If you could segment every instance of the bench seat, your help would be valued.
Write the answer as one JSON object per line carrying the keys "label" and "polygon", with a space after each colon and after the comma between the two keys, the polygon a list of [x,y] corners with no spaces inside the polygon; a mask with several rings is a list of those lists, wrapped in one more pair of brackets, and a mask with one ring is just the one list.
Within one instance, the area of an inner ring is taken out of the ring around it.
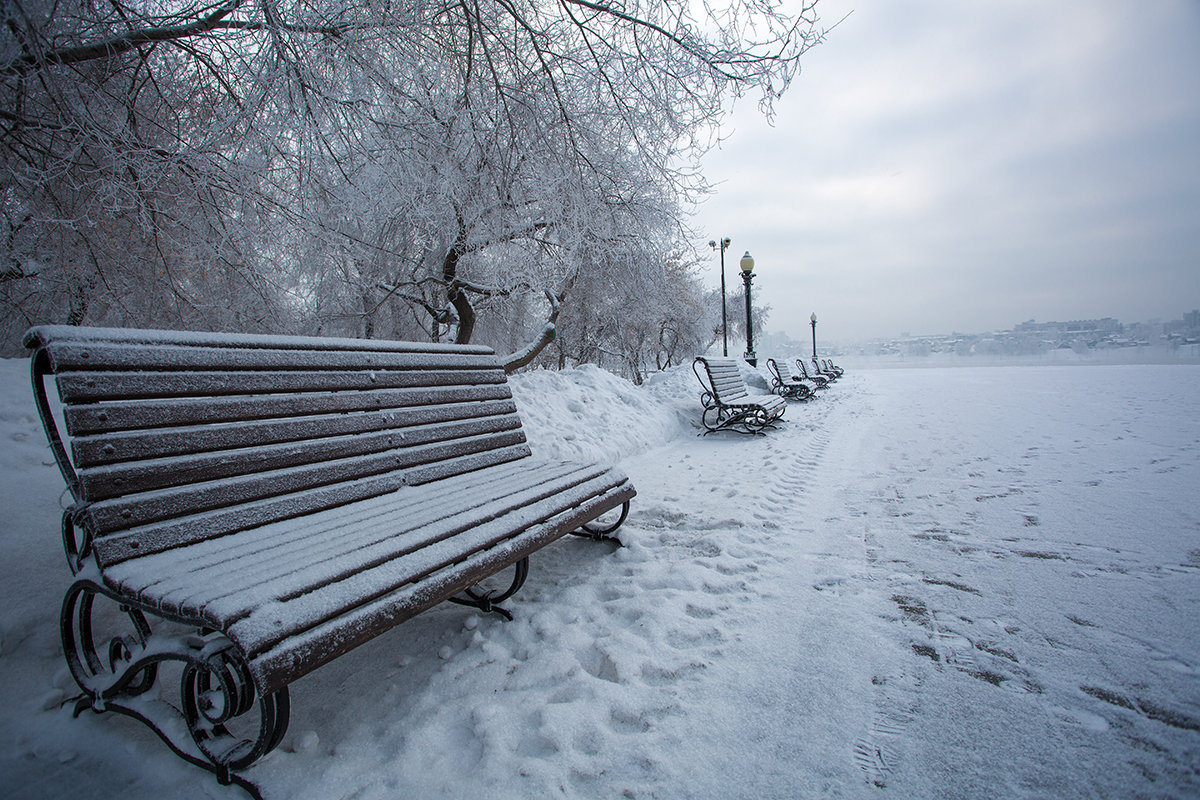
{"label": "bench seat", "polygon": [[[105,570],[104,581],[111,588],[168,618],[197,622],[226,633],[245,654],[260,691],[272,692],[385,629],[476,583],[480,574],[496,572],[627,499],[632,491],[623,475],[601,467],[526,458],[422,485],[402,487],[394,492],[303,516],[127,560]],[[472,506],[460,507],[454,498],[471,496]]]}

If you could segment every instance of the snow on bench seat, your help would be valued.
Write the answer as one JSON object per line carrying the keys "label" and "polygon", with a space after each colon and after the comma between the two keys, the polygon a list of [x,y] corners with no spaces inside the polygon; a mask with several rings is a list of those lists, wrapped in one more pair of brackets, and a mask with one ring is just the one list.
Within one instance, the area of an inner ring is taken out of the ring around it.
{"label": "snow on bench seat", "polygon": [[[420,580],[457,581],[459,590],[478,581],[478,565],[463,562],[474,555],[510,563],[554,539],[594,517],[592,505],[617,506],[631,491],[623,474],[599,466],[525,459],[414,487],[410,486],[359,502],[118,563],[105,571],[105,582],[167,616],[203,620],[211,627],[225,631],[248,655],[255,670],[258,656],[267,649],[286,650],[285,640],[347,614],[365,615],[364,606],[391,606],[383,611],[394,624],[426,608],[410,597]],[[261,674],[261,684],[268,690],[280,679],[276,672]],[[309,670],[291,666],[285,673],[289,681]],[[472,497],[472,505],[464,507],[455,497]],[[334,627],[355,627],[342,619]]]}

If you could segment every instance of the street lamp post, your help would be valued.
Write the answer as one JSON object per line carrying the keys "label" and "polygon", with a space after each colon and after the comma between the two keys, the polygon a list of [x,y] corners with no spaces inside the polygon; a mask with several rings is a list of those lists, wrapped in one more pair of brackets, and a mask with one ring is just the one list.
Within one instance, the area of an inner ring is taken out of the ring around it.
{"label": "street lamp post", "polygon": [[811,314],[810,320],[812,329],[812,356],[815,360],[817,354],[815,332],[816,329],[817,319],[815,312]]}
{"label": "street lamp post", "polygon": [[747,250],[739,262],[745,287],[746,323],[747,351],[745,357],[746,361],[752,366],[756,366],[756,357],[753,346],[752,329],[751,296],[751,281],[754,276],[753,269],[756,262]]}
{"label": "street lamp post", "polygon": [[[724,253],[727,247],[731,244],[731,240],[728,236],[719,241],[720,250],[721,280],[722,320],[723,356],[728,357],[727,324],[726,295],[726,290],[724,266]],[[718,246],[718,242],[710,239],[709,246],[715,250]]]}

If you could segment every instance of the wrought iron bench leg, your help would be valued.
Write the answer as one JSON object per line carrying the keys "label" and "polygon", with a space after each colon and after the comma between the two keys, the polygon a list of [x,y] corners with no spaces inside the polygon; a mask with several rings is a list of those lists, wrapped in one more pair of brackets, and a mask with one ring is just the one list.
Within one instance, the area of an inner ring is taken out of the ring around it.
{"label": "wrought iron bench leg", "polygon": [[[701,435],[728,429],[738,432],[750,432],[739,430],[745,413],[723,404],[706,407],[702,415],[702,423],[706,430]],[[709,412],[715,412],[715,419],[711,424],[708,420]]]}
{"label": "wrought iron bench leg", "polygon": [[464,591],[462,596],[448,598],[450,602],[477,608],[486,613],[496,612],[511,622],[513,615],[508,610],[495,604],[503,602],[515,594],[523,585],[528,575],[529,567],[529,560],[527,556],[514,563],[514,575],[511,585],[504,591],[498,594],[491,591],[478,592],[474,586],[468,588]]}
{"label": "wrought iron bench leg", "polygon": [[619,537],[610,535],[623,524],[627,517],[630,509],[630,501],[625,501],[620,508],[615,522],[608,523],[601,518],[585,524],[578,530],[572,531],[573,535],[589,538],[595,541],[607,541],[621,544]]}
{"label": "wrought iron bench leg", "polygon": [[763,435],[763,429],[769,427],[773,428],[778,418],[769,416],[765,409],[758,406],[751,408],[738,408],[726,406],[719,406],[718,411],[717,421],[711,425],[707,420],[707,414],[710,409],[706,409],[702,422],[706,429],[701,435],[723,430],[730,430],[737,433],[753,435]]}
{"label": "wrought iron bench leg", "polygon": [[[218,631],[172,636],[153,634],[145,612],[111,593],[89,575],[75,580],[64,599],[60,622],[63,647],[70,672],[83,692],[75,707],[76,715],[89,708],[97,713],[112,711],[144,722],[180,757],[215,774],[221,784],[236,784],[255,797],[261,797],[256,786],[235,773],[248,767],[283,741],[290,713],[287,687],[264,696],[258,694],[243,656],[233,643]],[[179,707],[160,698],[143,697],[156,683],[161,662],[174,661],[183,663]],[[98,637],[95,601],[99,596],[113,602],[125,619],[124,630],[108,631]],[[229,725],[235,721],[250,729],[247,735],[232,732]],[[256,704],[259,711],[257,725],[252,721]]]}

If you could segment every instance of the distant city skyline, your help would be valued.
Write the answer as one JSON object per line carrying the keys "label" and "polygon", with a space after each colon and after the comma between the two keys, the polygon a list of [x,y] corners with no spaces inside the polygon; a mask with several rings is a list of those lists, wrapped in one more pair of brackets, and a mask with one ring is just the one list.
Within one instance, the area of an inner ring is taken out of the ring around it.
{"label": "distant city skyline", "polygon": [[[855,341],[919,331],[1000,329],[1019,319],[1083,318],[1166,319],[1200,303],[1200,75],[1200,3],[1186,0],[1133,4],[1107,0],[985,0],[967,4],[949,0],[820,0],[817,9],[827,27],[845,18],[803,61],[802,72],[778,105],[774,128],[761,119],[750,97],[737,105],[728,141],[705,161],[704,172],[718,187],[694,221],[698,247],[709,256],[708,239],[733,238],[726,256],[727,280],[735,280],[738,259],[748,249],[756,259],[754,298],[772,307],[766,326],[799,339],[807,337],[809,313],[818,313],[818,336]],[[718,257],[712,253],[701,274],[709,287],[719,285]]]}
{"label": "distant city skyline", "polygon": [[[822,336],[820,324],[817,330],[817,345],[824,341],[841,346],[861,344],[872,341],[931,338],[956,336],[979,337],[1022,330],[1023,326],[1045,327],[1078,323],[1097,323],[1111,320],[1125,329],[1146,326],[1161,326],[1168,327],[1174,324],[1184,325],[1191,321],[1192,326],[1200,330],[1200,309],[1193,308],[1172,317],[1156,317],[1147,319],[1129,320],[1114,316],[1083,318],[1065,318],[1040,320],[1029,318],[998,327],[975,330],[937,330],[899,331],[891,335],[853,338],[835,338]],[[797,336],[772,326],[769,319],[762,335],[769,339],[773,337],[786,338],[801,344],[811,342],[811,330],[802,336]]]}

